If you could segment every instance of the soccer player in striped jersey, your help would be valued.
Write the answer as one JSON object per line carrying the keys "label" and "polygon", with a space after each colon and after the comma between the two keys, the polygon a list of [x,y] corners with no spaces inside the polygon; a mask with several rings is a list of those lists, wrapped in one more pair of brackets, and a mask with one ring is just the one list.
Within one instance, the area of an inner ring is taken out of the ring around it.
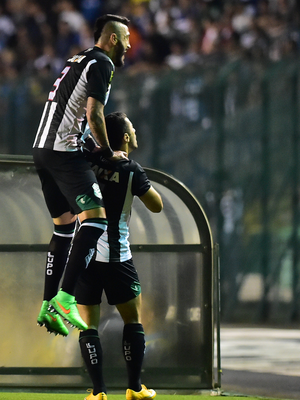
{"label": "soccer player in striped jersey", "polygon": [[[69,146],[74,135],[80,137],[82,120],[86,117],[92,134],[98,145],[93,149],[109,160],[127,159],[123,151],[112,151],[107,135],[104,114],[104,107],[107,102],[115,67],[121,67],[124,63],[124,55],[130,47],[129,38],[129,20],[125,17],[107,14],[97,19],[94,34],[95,46],[69,58],[59,77],[55,81],[47,99],[33,146],[33,156],[37,172],[40,178],[46,203],[54,224],[54,232],[48,248],[46,264],[44,299],[37,321],[41,325],[45,325],[49,331],[65,335],[69,333],[60,316],[82,331],[88,327],[78,313],[74,292],[78,277],[87,266],[95,251],[98,239],[107,228],[107,220],[100,189],[95,175],[80,149]],[[72,240],[77,214],[82,225]],[[59,282],[65,268],[61,290],[57,293]]]}
{"label": "soccer player in striped jersey", "polygon": [[[98,331],[100,319],[100,308],[101,298],[104,290],[109,304],[116,306],[124,322],[123,337],[123,352],[128,374],[128,388],[126,392],[126,400],[151,400],[157,395],[153,389],[147,389],[141,382],[141,371],[145,347],[144,330],[141,321],[141,287],[137,272],[133,263],[129,240],[129,223],[133,199],[136,195],[150,211],[157,213],[161,211],[163,207],[162,199],[158,192],[154,189],[141,166],[133,160],[121,160],[114,162],[98,157],[96,152],[89,155],[91,161],[101,189],[106,210],[108,223],[108,228],[98,241],[96,256],[79,278],[75,292],[80,313],[88,325],[88,329],[80,333],[79,340],[82,355],[93,384],[93,392],[84,400],[107,400],[106,389],[102,372],[102,351]],[[106,123],[109,140],[113,150],[121,150],[128,154],[138,147],[135,130],[131,122],[124,113],[117,112],[106,115]]]}

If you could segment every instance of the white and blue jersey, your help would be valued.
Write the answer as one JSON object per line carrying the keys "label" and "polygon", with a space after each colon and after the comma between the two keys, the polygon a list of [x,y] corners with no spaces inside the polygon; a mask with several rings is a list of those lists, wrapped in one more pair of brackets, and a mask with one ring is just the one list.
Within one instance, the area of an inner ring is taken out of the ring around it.
{"label": "white and blue jersey", "polygon": [[108,222],[108,230],[101,237],[98,242],[97,248],[96,261],[103,262],[123,262],[132,258],[129,240],[129,224],[133,200],[134,196],[142,196],[150,189],[151,184],[143,168],[135,160],[129,160],[109,161],[105,159],[101,159],[95,162],[97,156],[95,152],[93,156],[92,168],[97,178],[102,194]]}

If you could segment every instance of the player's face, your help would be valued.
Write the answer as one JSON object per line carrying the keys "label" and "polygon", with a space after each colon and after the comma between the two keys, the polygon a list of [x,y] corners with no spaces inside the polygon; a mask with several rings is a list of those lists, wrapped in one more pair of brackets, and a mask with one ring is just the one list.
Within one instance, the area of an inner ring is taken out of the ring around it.
{"label": "player's face", "polygon": [[120,31],[118,35],[118,41],[115,47],[115,53],[113,61],[116,67],[120,67],[124,65],[125,54],[130,47],[129,38],[130,35],[128,27],[126,25],[122,25],[120,29]]}
{"label": "player's face", "polygon": [[130,138],[128,145],[128,147],[132,150],[134,150],[138,148],[138,145],[136,135],[136,131],[133,126],[131,121],[127,118],[125,120],[127,124],[127,128],[126,130]]}

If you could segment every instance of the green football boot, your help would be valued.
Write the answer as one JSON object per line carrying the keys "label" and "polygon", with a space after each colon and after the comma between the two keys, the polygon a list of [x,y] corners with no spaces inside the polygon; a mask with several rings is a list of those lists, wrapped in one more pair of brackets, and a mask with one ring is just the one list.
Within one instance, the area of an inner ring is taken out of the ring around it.
{"label": "green football boot", "polygon": [[67,336],[69,332],[67,328],[64,324],[61,318],[55,311],[49,310],[49,302],[45,300],[44,300],[39,314],[37,320],[38,325],[46,327],[48,332],[53,333],[56,335],[58,334],[63,336]]}
{"label": "green football boot", "polygon": [[60,289],[60,290],[56,296],[50,300],[49,304],[54,307],[55,310],[68,322],[73,326],[81,330],[87,330],[88,326],[82,319],[77,308],[77,303],[74,296],[69,294],[65,292]]}

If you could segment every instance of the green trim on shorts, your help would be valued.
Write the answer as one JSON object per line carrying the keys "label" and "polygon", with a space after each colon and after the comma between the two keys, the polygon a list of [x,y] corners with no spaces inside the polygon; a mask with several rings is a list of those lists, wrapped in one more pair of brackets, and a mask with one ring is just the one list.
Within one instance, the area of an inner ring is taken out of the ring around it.
{"label": "green trim on shorts", "polygon": [[92,209],[104,207],[103,202],[103,200],[99,185],[96,183],[94,183],[88,192],[88,195],[87,193],[80,195],[79,194],[76,198],[76,202],[79,208],[83,211],[89,210]]}
{"label": "green trim on shorts", "polygon": [[136,298],[141,292],[141,287],[140,283],[135,281],[130,287],[133,292]]}
{"label": "green trim on shorts", "polygon": [[76,197],[76,202],[79,207],[82,211],[84,211],[97,208],[101,208],[101,206],[93,199],[87,195],[80,195]]}

